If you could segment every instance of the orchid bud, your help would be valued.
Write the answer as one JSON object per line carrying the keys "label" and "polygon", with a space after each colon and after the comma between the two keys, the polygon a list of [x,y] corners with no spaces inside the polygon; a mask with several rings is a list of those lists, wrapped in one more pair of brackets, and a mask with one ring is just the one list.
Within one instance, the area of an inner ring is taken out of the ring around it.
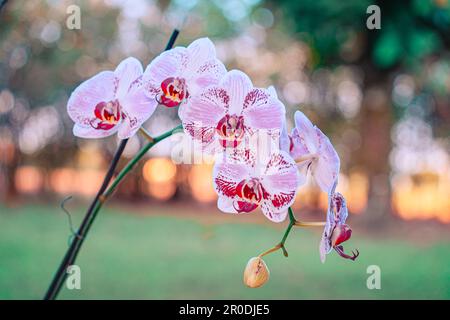
{"label": "orchid bud", "polygon": [[266,264],[261,257],[254,257],[249,260],[244,271],[244,284],[251,288],[256,288],[261,286],[268,281],[270,273],[268,269]]}
{"label": "orchid bud", "polygon": [[340,224],[335,227],[332,234],[331,239],[332,246],[334,247],[344,242],[350,238],[352,233],[352,231],[350,227],[346,224]]}

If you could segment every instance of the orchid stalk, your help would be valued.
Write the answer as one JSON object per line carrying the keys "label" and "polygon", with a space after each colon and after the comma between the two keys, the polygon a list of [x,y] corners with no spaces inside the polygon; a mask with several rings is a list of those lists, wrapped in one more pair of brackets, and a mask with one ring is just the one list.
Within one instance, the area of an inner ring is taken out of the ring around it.
{"label": "orchid stalk", "polygon": [[[45,300],[54,300],[58,295],[67,276],[66,269],[75,263],[77,256],[95,218],[103,203],[106,199],[114,190],[117,185],[130,170],[139,159],[144,155],[146,150],[136,162],[131,161],[132,165],[127,171],[123,172],[128,166],[124,168],[116,179],[114,183],[108,188],[123,152],[129,139],[127,138],[122,140],[115,154],[101,186],[89,208],[85,215],[85,216],[59,267],[56,272],[54,277],[44,297]],[[170,50],[173,46],[179,33],[178,29],[174,29],[164,50]],[[147,149],[147,152],[154,144],[158,143],[154,141],[149,143],[140,151]],[[172,130],[167,133],[160,136],[160,140],[164,139],[168,133],[172,134],[173,130]],[[116,181],[118,177],[120,180]]]}
{"label": "orchid stalk", "polygon": [[[350,238],[352,230],[345,222],[348,215],[345,200],[341,194],[335,191],[340,167],[339,156],[328,138],[300,111],[295,112],[295,127],[289,136],[286,127],[286,108],[278,97],[274,88],[257,88],[243,71],[235,70],[228,71],[216,55],[214,44],[207,38],[197,39],[188,46],[171,48],[178,33],[175,29],[165,51],[157,57],[144,69],[137,59],[130,57],[122,61],[114,71],[102,71],[78,86],[68,100],[67,111],[74,122],[73,135],[83,138],[101,138],[117,134],[121,142],[102,185],[90,207],[64,258],[44,299],[55,299],[66,277],[66,269],[74,263],[84,240],[103,205],[112,195],[122,181],[151,148],[180,130],[194,145],[194,152],[215,156],[212,184],[218,196],[217,208],[225,213],[244,214],[252,212],[259,208],[267,219],[279,224],[289,218],[289,223],[280,243],[250,260],[244,272],[244,283],[251,288],[261,287],[269,278],[269,271],[262,257],[281,249],[284,255],[288,256],[285,243],[293,227],[324,227],[319,253],[323,263],[327,254],[333,249],[343,258],[355,260],[359,253],[345,254],[342,244]],[[299,187],[305,183],[309,174],[318,186],[330,196],[326,222],[306,222],[297,220],[292,209]],[[178,107],[178,114],[182,124],[156,137],[152,137],[142,126],[153,114],[158,106],[170,108]],[[112,181],[114,171],[129,138],[139,132],[149,141],[127,164]]]}
{"label": "orchid stalk", "polygon": [[289,216],[289,223],[285,231],[281,241],[277,245],[270,249],[260,254],[259,257],[262,257],[276,251],[280,249],[282,249],[283,253],[286,257],[288,257],[288,253],[285,247],[285,243],[291,231],[294,226],[299,227],[322,227],[326,225],[326,222],[306,222],[298,221],[295,217],[295,216],[291,207],[290,206],[288,210]]}
{"label": "orchid stalk", "polygon": [[149,142],[135,155],[119,173],[108,188],[105,190],[93,211],[93,215],[91,221],[89,225],[90,226],[103,205],[111,196],[125,177],[146,154],[148,151],[158,143],[168,138],[179,131],[182,131],[182,126],[180,125],[154,138],[146,133],[145,137]]}

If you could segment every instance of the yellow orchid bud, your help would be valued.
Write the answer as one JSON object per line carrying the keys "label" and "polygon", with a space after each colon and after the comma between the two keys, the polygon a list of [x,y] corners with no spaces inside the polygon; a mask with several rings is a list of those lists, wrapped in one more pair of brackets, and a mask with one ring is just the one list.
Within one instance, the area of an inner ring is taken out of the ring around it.
{"label": "yellow orchid bud", "polygon": [[261,286],[267,282],[269,278],[270,273],[268,269],[266,264],[261,257],[254,257],[249,260],[244,271],[244,276],[243,281],[245,285],[251,288],[256,288]]}

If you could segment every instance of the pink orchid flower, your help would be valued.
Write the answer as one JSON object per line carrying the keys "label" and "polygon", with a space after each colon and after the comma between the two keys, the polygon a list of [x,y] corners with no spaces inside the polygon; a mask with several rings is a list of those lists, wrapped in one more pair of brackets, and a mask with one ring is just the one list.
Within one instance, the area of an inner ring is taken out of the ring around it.
{"label": "pink orchid flower", "polygon": [[218,85],[211,86],[191,98],[184,109],[180,109],[179,114],[186,133],[201,144],[203,151],[212,153],[225,148],[235,148],[239,145],[249,136],[259,131],[269,132],[269,135],[279,136],[285,113],[285,108],[272,89],[255,88],[247,75],[239,70],[232,70],[223,77]]}
{"label": "pink orchid flower", "polygon": [[326,223],[320,244],[320,255],[322,263],[324,263],[327,255],[333,248],[342,258],[354,260],[359,256],[359,251],[353,252],[351,256],[345,253],[343,248],[342,243],[350,239],[352,232],[351,228],[345,223],[348,213],[346,202],[343,196],[339,192],[334,193],[334,186],[332,191],[329,196],[329,206],[327,214],[327,219]]}
{"label": "pink orchid flower", "polygon": [[152,99],[167,107],[176,107],[183,103],[191,96],[196,94],[196,92],[210,85],[217,84],[220,79],[226,72],[224,65],[216,58],[216,52],[213,43],[207,38],[201,38],[191,43],[187,48],[181,47],[177,47],[162,53],[149,64],[144,73],[143,80],[145,84],[147,95]]}
{"label": "pink orchid flower", "polygon": [[257,161],[255,157],[250,150],[235,149],[234,156],[224,157],[225,161],[217,162],[214,168],[213,176],[215,189],[219,196],[218,203],[218,207],[221,211],[229,213],[248,213],[260,207],[264,215],[273,222],[282,222],[286,217],[288,208],[294,202],[299,180],[297,168],[294,161],[287,153],[282,151],[269,155],[266,160],[261,161]]}
{"label": "pink orchid flower", "polygon": [[280,147],[282,150],[289,151],[290,154],[296,161],[302,176],[302,181],[305,181],[308,171],[309,171],[320,188],[325,192],[329,193],[339,173],[340,163],[339,157],[329,139],[323,134],[321,130],[311,123],[311,122],[302,112],[298,111],[295,114],[295,126],[291,132],[291,135],[288,135],[284,124],[280,140]]}
{"label": "pink orchid flower", "polygon": [[79,85],[70,96],[67,107],[68,113],[71,118],[75,123],[73,130],[74,135],[83,138],[97,138],[109,136],[117,132],[120,139],[125,139],[131,137],[152,114],[156,108],[156,104],[146,96],[140,82],[143,71],[141,63],[136,58],[127,58],[121,62],[114,71],[105,71],[101,72]]}

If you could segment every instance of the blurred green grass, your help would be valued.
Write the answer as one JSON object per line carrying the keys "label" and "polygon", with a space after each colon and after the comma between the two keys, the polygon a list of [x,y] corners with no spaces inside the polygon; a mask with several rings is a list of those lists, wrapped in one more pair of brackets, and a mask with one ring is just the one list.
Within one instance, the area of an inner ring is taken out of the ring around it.
{"label": "blurred green grass", "polygon": [[[249,258],[277,243],[283,232],[268,222],[264,224],[232,223],[203,223],[199,219],[174,216],[127,214],[117,208],[108,208],[100,214],[85,244],[77,262],[82,272],[81,290],[63,290],[59,298],[66,299],[315,299],[450,299],[450,252],[448,242],[438,241],[418,247],[413,243],[381,237],[377,239],[356,233],[346,249],[358,247],[362,255],[356,262],[346,261],[331,253],[324,265],[320,263],[318,252],[320,231],[307,229],[295,230],[286,243],[290,256],[285,259],[280,252],[269,255],[265,259],[271,272],[271,279],[264,287],[257,289],[246,288],[242,283],[242,271]],[[0,299],[41,299],[66,248],[69,230],[66,217],[57,209],[44,206],[26,206],[14,210],[0,207]],[[366,267],[374,264],[380,266],[382,274],[382,290],[368,290],[366,286],[367,276]],[[73,213],[77,223],[82,216],[80,211]]]}

